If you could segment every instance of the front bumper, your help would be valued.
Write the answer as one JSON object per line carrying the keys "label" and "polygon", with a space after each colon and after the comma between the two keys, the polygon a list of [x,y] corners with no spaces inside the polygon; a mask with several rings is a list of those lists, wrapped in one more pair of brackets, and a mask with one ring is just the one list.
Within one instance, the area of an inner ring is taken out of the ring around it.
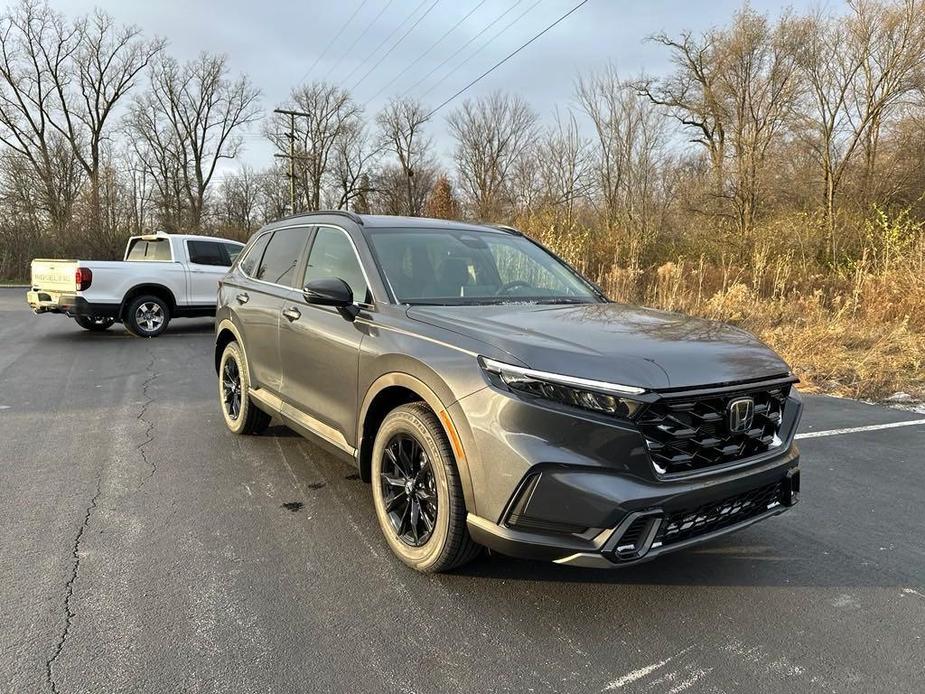
{"label": "front bumper", "polygon": [[[706,484],[698,482],[642,491],[635,482],[613,475],[606,481],[601,474],[582,469],[541,469],[528,475],[530,489],[519,489],[533,501],[537,494],[548,496],[551,488],[559,486],[578,488],[597,488],[596,503],[605,495],[610,495],[612,507],[621,519],[611,528],[575,528],[572,533],[528,530],[509,522],[521,499],[516,494],[505,521],[499,524],[470,513],[467,518],[468,530],[476,542],[507,555],[586,567],[609,568],[634,564],[709,541],[785,512],[798,502],[800,489],[799,454],[794,448],[784,456],[755,470],[744,471]],[[542,479],[551,472],[557,479],[550,484]]]}
{"label": "front bumper", "polygon": [[725,465],[684,474],[663,475],[655,469],[642,434],[634,425],[592,414],[548,406],[541,401],[522,399],[488,387],[460,400],[448,408],[461,439],[466,460],[463,481],[469,515],[466,520],[473,540],[501,553],[520,557],[594,566],[617,566],[641,561],[718,537],[785,511],[797,501],[799,492],[799,452],[792,439],[802,410],[799,395],[793,390],[784,408],[780,445],[771,451]]}

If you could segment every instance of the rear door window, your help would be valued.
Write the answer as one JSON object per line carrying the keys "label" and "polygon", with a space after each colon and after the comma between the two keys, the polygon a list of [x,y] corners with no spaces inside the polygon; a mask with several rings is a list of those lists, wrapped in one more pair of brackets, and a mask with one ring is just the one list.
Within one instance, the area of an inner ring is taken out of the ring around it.
{"label": "rear door window", "polygon": [[294,286],[295,276],[295,271],[300,261],[309,237],[310,228],[301,227],[276,231],[273,235],[253,276],[256,279],[289,287]]}
{"label": "rear door window", "polygon": [[191,263],[203,265],[218,266],[229,267],[231,263],[229,259],[223,243],[197,240],[188,240],[187,246]]}
{"label": "rear door window", "polygon": [[132,240],[125,260],[136,261],[171,261],[172,258],[169,239],[165,239],[147,240],[139,238]]}

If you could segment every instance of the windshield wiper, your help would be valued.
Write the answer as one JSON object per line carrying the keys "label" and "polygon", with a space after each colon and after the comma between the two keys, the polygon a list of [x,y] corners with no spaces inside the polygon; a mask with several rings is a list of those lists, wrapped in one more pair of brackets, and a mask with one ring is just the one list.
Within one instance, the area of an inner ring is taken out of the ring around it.
{"label": "windshield wiper", "polygon": [[543,304],[581,304],[592,303],[584,299],[580,298],[562,297],[553,298],[542,300],[537,300],[536,303]]}

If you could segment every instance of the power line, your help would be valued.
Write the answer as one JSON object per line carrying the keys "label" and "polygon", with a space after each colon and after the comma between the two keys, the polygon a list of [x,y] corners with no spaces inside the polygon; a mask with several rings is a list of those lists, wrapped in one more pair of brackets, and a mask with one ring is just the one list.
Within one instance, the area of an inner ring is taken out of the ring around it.
{"label": "power line", "polygon": [[351,24],[353,20],[368,2],[370,0],[363,0],[327,44],[323,50],[316,58],[311,66],[297,83],[298,86],[307,78],[337,40],[343,33],[346,28]]}
{"label": "power line", "polygon": [[445,39],[456,29],[479,9],[484,5],[487,0],[480,0],[473,9],[458,21],[428,48],[413,61],[374,94],[366,103],[366,106],[390,87],[399,79],[428,55]]}
{"label": "power line", "polygon": [[376,23],[389,7],[393,4],[394,0],[388,0],[380,9],[379,11],[354,40],[346,50],[330,69],[325,77],[325,81],[328,81],[330,77],[336,70],[346,57],[351,54],[355,47]]}
{"label": "power line", "polygon": [[401,96],[406,97],[412,91],[432,76],[436,72],[448,63],[503,18],[518,6],[524,0],[516,0],[515,3],[478,32],[438,65],[412,85]]}
{"label": "power line", "polygon": [[435,0],[427,9],[397,41],[391,47],[386,53],[379,58],[378,62],[373,65],[350,89],[351,93],[360,85],[395,49],[421,22],[430,13],[440,0]]}
{"label": "power line", "polygon": [[345,76],[341,82],[346,83],[360,69],[365,66],[370,59],[385,45],[389,42],[396,33],[401,30],[407,22],[411,20],[426,3],[428,0],[422,0],[409,15],[396,26],[374,50],[370,53]]}
{"label": "power line", "polygon": [[447,80],[494,42],[499,37],[506,32],[540,4],[543,0],[535,0],[535,2],[495,34],[468,56],[448,73],[439,80],[435,81],[419,98],[423,99],[428,95],[438,86],[447,82]]}
{"label": "power line", "polygon": [[432,110],[426,117],[428,119],[441,109],[491,73],[506,62],[560,23],[587,3],[590,0],[583,0],[545,28],[493,66],[484,72]]}

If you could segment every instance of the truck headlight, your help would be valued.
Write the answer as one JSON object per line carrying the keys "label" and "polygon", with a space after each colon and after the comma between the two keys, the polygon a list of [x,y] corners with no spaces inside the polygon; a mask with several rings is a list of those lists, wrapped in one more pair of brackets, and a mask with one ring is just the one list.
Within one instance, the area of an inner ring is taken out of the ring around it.
{"label": "truck headlight", "polygon": [[631,419],[642,407],[643,403],[629,396],[642,394],[646,391],[641,388],[533,370],[508,364],[479,356],[479,363],[483,370],[512,390],[521,393],[570,406],[627,419]]}

